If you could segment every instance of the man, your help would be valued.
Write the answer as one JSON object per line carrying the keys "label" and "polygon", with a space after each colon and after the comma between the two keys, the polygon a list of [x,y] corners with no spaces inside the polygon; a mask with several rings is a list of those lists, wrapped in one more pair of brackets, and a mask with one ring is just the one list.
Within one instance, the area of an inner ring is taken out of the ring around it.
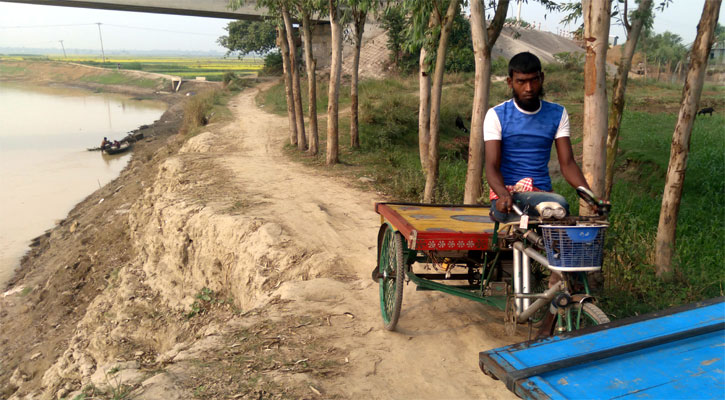
{"label": "man", "polygon": [[568,204],[563,196],[553,193],[548,168],[552,143],[555,144],[562,174],[569,184],[575,187],[590,188],[574,159],[570,138],[568,114],[563,106],[542,100],[544,76],[539,58],[528,52],[516,54],[510,61],[507,82],[513,93],[513,98],[488,110],[484,121],[485,161],[486,177],[490,187],[491,215],[498,222],[509,222],[518,219],[518,215],[511,212],[514,204],[531,215],[537,216],[536,205],[543,202],[555,202],[561,204],[569,213]]}

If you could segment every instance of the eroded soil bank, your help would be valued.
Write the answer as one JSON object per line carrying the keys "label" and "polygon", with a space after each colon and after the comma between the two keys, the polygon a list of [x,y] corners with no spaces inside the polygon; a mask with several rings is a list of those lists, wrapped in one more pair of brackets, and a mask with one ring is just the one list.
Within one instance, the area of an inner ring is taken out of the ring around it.
{"label": "eroded soil bank", "polygon": [[375,262],[375,240],[380,222],[372,207],[381,195],[357,190],[348,183],[286,160],[281,149],[287,136],[285,118],[266,113],[254,104],[256,88],[244,91],[229,102],[234,121],[211,124],[191,139],[177,134],[180,104],[176,104],[151,128],[160,130],[135,149],[134,157],[120,177],[81,202],[62,223],[37,240],[11,287],[24,289],[1,299],[0,397],[16,399],[93,397],[98,398],[180,399],[199,398],[513,398],[503,385],[483,375],[477,367],[478,352],[524,339],[504,335],[502,312],[439,293],[417,292],[406,286],[402,315],[397,332],[385,332],[380,321],[378,287],[368,275]]}

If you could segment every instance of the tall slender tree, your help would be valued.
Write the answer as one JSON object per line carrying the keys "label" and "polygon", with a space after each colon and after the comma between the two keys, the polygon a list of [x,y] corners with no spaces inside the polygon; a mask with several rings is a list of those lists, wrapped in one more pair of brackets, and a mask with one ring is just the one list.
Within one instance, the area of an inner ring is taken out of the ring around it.
{"label": "tall slender tree", "polygon": [[445,14],[442,14],[443,7],[443,1],[433,1],[434,5],[434,12],[439,14],[438,20],[440,24],[435,66],[431,89],[430,120],[430,125],[429,134],[430,134],[428,162],[428,170],[426,174],[426,181],[423,202],[428,203],[433,202],[439,174],[439,138],[440,110],[443,80],[445,68],[445,60],[448,40],[455,16],[459,9],[460,0],[449,0]]}
{"label": "tall slender tree", "polygon": [[715,37],[714,31],[717,23],[721,5],[721,0],[706,0],[700,21],[697,28],[697,35],[690,53],[690,64],[683,89],[680,111],[673,135],[669,164],[667,171],[656,240],[655,259],[656,275],[663,280],[670,280],[673,274],[672,257],[674,253],[677,222],[689,151],[690,141],[693,123],[698,108],[703,85],[707,62]]}
{"label": "tall slender tree", "polygon": [[[586,44],[586,57],[584,83],[584,110],[583,115],[585,123],[583,129],[583,154],[582,171],[590,187],[597,197],[602,197],[604,193],[604,184],[606,153],[605,149],[607,134],[607,105],[606,82],[606,54],[608,46],[611,6],[610,0],[583,0],[582,6],[584,20],[584,40]],[[580,214],[587,215],[593,212],[586,202],[580,201]]]}
{"label": "tall slender tree", "polygon": [[230,9],[235,10],[248,3],[255,2],[258,7],[263,7],[267,9],[268,16],[275,21],[277,34],[276,44],[280,49],[283,61],[283,71],[289,123],[289,137],[291,145],[298,145],[297,122],[297,113],[295,113],[295,104],[293,92],[292,70],[290,60],[289,43],[281,10],[282,0],[228,0],[227,4]]}
{"label": "tall slender tree", "polygon": [[318,1],[307,1],[300,4],[298,8],[301,17],[304,49],[305,53],[305,64],[308,83],[308,117],[309,121],[308,138],[308,150],[310,154],[315,155],[319,152],[319,139],[318,128],[317,107],[316,103],[317,98],[316,77],[316,69],[317,61],[314,56],[312,49],[312,39],[311,16],[319,11],[320,6]]}
{"label": "tall slender tree", "polygon": [[429,76],[430,65],[427,52],[424,45],[420,50],[419,63],[419,103],[418,126],[419,151],[421,166],[424,174],[427,174],[428,168],[430,133],[430,74]]}
{"label": "tall slender tree", "polygon": [[641,0],[637,9],[632,16],[632,24],[630,25],[627,14],[627,1],[624,0],[624,11],[621,17],[627,34],[627,40],[624,46],[618,68],[614,80],[614,90],[609,112],[607,141],[605,187],[604,198],[609,199],[611,195],[617,150],[621,123],[625,101],[627,82],[633,56],[643,27],[649,18],[651,20],[652,0]]}
{"label": "tall slender tree", "polygon": [[286,38],[288,46],[292,84],[293,101],[294,105],[296,119],[297,141],[298,150],[307,150],[307,142],[305,134],[304,115],[302,106],[300,82],[300,78],[297,57],[297,49],[294,34],[294,28],[292,24],[290,13],[288,7],[283,0],[280,5],[280,9],[286,32]]}
{"label": "tall slender tree", "polygon": [[358,124],[358,93],[359,65],[363,34],[368,13],[375,9],[377,0],[347,0],[347,5],[352,27],[353,41],[354,46],[351,73],[350,93],[351,99],[350,134],[350,144],[352,148],[359,148],[360,144]]}
{"label": "tall slender tree", "polygon": [[327,143],[326,164],[330,166],[339,162],[339,119],[338,121],[340,80],[342,63],[342,29],[340,19],[340,4],[341,0],[328,0],[329,16],[331,27],[331,41],[332,51],[328,97]]}
{"label": "tall slender tree", "polygon": [[298,144],[297,121],[295,109],[294,105],[293,86],[288,44],[284,25],[280,23],[277,27],[277,43],[280,49],[283,61],[283,71],[285,86],[285,91],[288,115],[289,123],[289,134],[290,144],[295,146]]}
{"label": "tall slender tree", "polygon": [[468,204],[475,204],[482,195],[482,182],[484,154],[483,137],[483,121],[488,108],[490,85],[491,63],[491,51],[502,29],[508,8],[509,0],[499,0],[492,23],[486,28],[483,0],[470,0],[471,18],[471,31],[475,61],[475,69],[474,92],[469,145],[468,164],[463,203]]}

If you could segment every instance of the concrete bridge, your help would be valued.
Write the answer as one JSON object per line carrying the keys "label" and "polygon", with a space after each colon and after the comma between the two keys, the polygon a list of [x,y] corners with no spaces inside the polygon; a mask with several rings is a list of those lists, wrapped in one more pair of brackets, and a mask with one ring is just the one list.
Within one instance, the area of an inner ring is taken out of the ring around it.
{"label": "concrete bridge", "polygon": [[[247,0],[244,5],[233,11],[228,6],[228,0],[0,0],[2,2],[84,8],[164,14],[206,17],[241,20],[263,20],[267,14],[267,8],[257,8],[255,0]],[[325,18],[317,21],[317,25],[313,33],[313,54],[317,61],[318,68],[325,68],[329,66],[331,50],[330,41],[330,24]]]}
{"label": "concrete bridge", "polygon": [[0,0],[4,2],[84,8],[124,11],[130,11],[154,13],[193,16],[248,20],[261,20],[268,11],[264,8],[257,9],[254,0],[236,10],[231,10],[228,6],[228,0]]}

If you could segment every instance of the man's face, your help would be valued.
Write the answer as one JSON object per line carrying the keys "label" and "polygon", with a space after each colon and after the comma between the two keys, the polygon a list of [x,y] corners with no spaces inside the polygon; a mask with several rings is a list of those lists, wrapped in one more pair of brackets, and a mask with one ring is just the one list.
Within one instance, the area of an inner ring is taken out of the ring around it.
{"label": "man's face", "polygon": [[522,73],[514,71],[512,77],[507,78],[507,82],[510,88],[512,89],[515,100],[521,106],[530,110],[532,108],[537,109],[539,105],[539,101],[542,91],[544,76],[543,71],[531,73]]}

